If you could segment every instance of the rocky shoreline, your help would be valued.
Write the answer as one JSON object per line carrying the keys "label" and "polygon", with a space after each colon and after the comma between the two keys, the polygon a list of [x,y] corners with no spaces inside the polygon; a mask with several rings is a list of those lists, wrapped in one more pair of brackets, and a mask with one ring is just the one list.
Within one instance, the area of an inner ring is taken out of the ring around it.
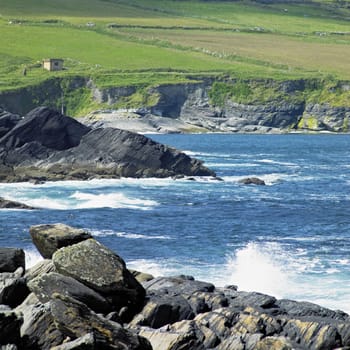
{"label": "rocky shoreline", "polygon": [[195,280],[192,276],[154,277],[144,272],[130,271],[121,257],[94,239],[89,232],[60,224],[34,226],[29,229],[32,240],[44,259],[30,269],[25,270],[25,252],[20,248],[0,248],[0,344],[2,349],[47,349],[58,350],[81,349],[194,350],[303,349],[348,349],[350,345],[350,316],[343,312],[331,310],[308,302],[298,302],[284,299],[280,300],[268,295],[239,291],[235,285],[217,288],[213,284]]}
{"label": "rocky shoreline", "polygon": [[6,112],[0,113],[0,182],[38,181],[57,180],[85,180],[93,178],[144,177],[199,176],[216,176],[214,172],[204,166],[201,161],[190,157],[179,151],[138,134],[115,128],[92,128],[82,124],[72,118],[65,116],[54,110],[44,107],[38,107],[23,117]]}

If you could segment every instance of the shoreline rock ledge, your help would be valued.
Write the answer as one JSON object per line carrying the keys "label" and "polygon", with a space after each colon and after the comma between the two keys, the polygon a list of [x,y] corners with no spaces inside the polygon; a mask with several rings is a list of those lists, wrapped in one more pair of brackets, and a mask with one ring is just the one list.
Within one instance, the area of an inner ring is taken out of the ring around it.
{"label": "shoreline rock ledge", "polygon": [[93,129],[80,123],[76,120],[46,107],[38,107],[22,118],[14,117],[9,112],[0,118],[10,118],[12,123],[6,123],[7,127],[0,139],[0,182],[6,182],[60,180],[84,180],[92,178],[149,177],[196,176],[215,176],[214,172],[204,166],[202,162],[172,148],[154,141],[144,136],[124,130],[112,128],[103,128]]}
{"label": "shoreline rock ledge", "polygon": [[[49,246],[52,258],[43,260],[26,271],[24,251],[17,248],[0,248],[0,349],[87,350],[113,349],[146,350],[313,350],[350,349],[350,316],[341,311],[335,311],[310,303],[275,298],[261,293],[238,291],[236,286],[217,288],[213,284],[196,280],[190,276],[156,277],[127,269],[124,260],[114,252],[97,241],[84,231],[60,224],[34,226],[30,229],[36,236],[35,244],[39,251],[45,251],[44,247]],[[44,240],[55,240],[55,244]]]}

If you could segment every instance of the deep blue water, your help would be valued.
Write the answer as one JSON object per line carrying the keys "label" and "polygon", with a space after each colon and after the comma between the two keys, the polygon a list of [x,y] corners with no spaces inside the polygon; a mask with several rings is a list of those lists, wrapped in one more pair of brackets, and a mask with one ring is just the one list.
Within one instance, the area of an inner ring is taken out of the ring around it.
{"label": "deep blue water", "polygon": [[[97,239],[115,251],[125,259],[128,266],[158,275],[191,274],[197,278],[213,282],[218,285],[235,284],[242,290],[254,290],[278,296],[311,301],[330,307],[350,311],[350,135],[206,135],[150,135],[154,139],[183,150],[205,161],[225,181],[216,181],[206,178],[196,180],[148,179],[96,180],[85,182],[59,182],[40,185],[24,184],[0,184],[0,196],[44,208],[36,211],[0,210],[0,246],[23,246],[28,253],[28,264],[33,264],[38,258],[27,231],[31,225],[60,222],[90,230]],[[256,176],[264,179],[268,186],[244,186],[238,180],[248,176]]]}

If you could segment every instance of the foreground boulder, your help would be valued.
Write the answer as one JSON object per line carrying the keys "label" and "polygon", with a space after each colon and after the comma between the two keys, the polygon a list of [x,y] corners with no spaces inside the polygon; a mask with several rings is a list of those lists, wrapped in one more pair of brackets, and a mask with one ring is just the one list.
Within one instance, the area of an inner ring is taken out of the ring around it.
{"label": "foreground boulder", "polygon": [[44,258],[50,259],[55,251],[63,247],[78,243],[88,238],[92,238],[91,234],[81,229],[74,228],[67,225],[61,224],[51,224],[47,225],[36,225],[30,227],[30,232],[33,242],[38,250]]}
{"label": "foreground boulder", "polygon": [[145,294],[145,290],[126,267],[125,262],[111,250],[99,243],[93,239],[89,239],[73,245],[62,248],[53,254],[53,262],[57,271],[62,274],[74,278],[104,296],[111,304],[115,310],[122,312],[123,319],[129,319],[142,307]]}
{"label": "foreground boulder", "polygon": [[214,172],[203,166],[202,162],[174,149],[156,142],[144,136],[119,129],[109,128],[92,129],[71,118],[44,107],[39,107],[30,112],[3,136],[0,140],[0,181],[9,182],[35,180],[43,181],[48,180],[77,179],[82,180],[94,177],[113,178],[122,176],[127,177],[167,177],[179,175],[190,176],[215,176]]}

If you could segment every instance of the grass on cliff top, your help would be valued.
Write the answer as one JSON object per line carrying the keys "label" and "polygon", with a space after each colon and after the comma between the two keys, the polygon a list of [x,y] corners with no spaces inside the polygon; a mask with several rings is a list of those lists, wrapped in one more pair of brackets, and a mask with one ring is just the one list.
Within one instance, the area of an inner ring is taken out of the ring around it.
{"label": "grass on cliff top", "polygon": [[[350,9],[346,6],[340,7],[338,1],[307,1],[297,4],[263,4],[244,0],[231,2],[225,1],[127,0],[0,0],[0,91],[32,85],[53,76],[78,75],[91,76],[102,86],[137,84],[138,78],[140,84],[153,84],[186,81],[188,74],[197,75],[227,74],[241,78],[260,78],[289,79],[332,75],[341,79],[350,79],[349,55],[350,51]],[[57,57],[65,59],[66,71],[53,73],[43,71],[39,66],[42,58]],[[26,66],[27,76],[22,74]]]}

